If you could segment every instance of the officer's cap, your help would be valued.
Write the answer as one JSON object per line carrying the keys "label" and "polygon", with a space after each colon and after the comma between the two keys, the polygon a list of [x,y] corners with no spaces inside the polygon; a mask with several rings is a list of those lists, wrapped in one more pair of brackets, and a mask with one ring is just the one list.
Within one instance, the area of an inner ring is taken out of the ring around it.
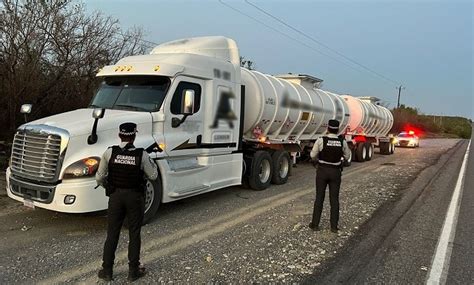
{"label": "officer's cap", "polygon": [[132,136],[136,134],[137,132],[137,126],[135,123],[129,122],[128,122],[121,124],[119,127],[119,135],[124,136]]}
{"label": "officer's cap", "polygon": [[340,124],[338,120],[332,119],[328,121],[328,128],[334,130],[338,130],[339,128],[339,124]]}

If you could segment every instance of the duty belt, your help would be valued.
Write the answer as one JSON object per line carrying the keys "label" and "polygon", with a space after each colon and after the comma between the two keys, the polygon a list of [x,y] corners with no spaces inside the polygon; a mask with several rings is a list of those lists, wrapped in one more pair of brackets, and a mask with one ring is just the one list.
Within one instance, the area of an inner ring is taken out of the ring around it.
{"label": "duty belt", "polygon": [[341,167],[342,163],[342,162],[337,163],[333,163],[320,160],[319,161],[319,165],[324,167],[339,168]]}

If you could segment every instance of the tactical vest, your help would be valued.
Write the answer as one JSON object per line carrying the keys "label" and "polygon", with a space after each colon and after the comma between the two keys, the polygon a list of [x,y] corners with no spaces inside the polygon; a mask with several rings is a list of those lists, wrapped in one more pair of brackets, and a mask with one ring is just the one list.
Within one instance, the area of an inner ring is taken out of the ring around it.
{"label": "tactical vest", "polygon": [[127,144],[123,149],[118,146],[113,146],[111,155],[108,166],[108,171],[107,180],[110,194],[114,192],[116,188],[129,189],[137,191],[143,191],[145,182],[144,177],[144,173],[141,169],[141,163],[143,152],[143,148],[132,149],[134,145]]}
{"label": "tactical vest", "polygon": [[341,159],[343,156],[343,138],[334,138],[323,136],[323,148],[319,154],[319,162],[321,165],[339,167],[341,164]]}

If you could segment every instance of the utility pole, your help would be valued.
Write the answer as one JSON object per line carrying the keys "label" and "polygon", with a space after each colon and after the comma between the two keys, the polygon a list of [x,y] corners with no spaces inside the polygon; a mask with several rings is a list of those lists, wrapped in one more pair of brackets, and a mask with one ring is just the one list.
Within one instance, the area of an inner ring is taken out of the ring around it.
{"label": "utility pole", "polygon": [[398,87],[397,86],[398,91],[398,95],[397,106],[397,110],[400,106],[400,100],[401,90],[406,88],[401,85]]}

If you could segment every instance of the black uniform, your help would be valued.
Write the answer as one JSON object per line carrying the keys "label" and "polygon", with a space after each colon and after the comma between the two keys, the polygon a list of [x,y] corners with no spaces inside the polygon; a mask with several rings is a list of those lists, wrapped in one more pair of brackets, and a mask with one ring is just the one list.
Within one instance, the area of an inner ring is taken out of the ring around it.
{"label": "black uniform", "polygon": [[339,212],[339,192],[341,180],[343,158],[349,160],[351,156],[351,152],[345,140],[341,137],[336,136],[339,130],[339,121],[333,119],[328,121],[328,135],[318,138],[315,143],[311,152],[311,158],[318,161],[319,166],[316,175],[316,199],[314,203],[314,207],[312,221],[308,226],[314,230],[318,230],[325,194],[325,190],[329,184],[329,189],[331,209],[331,215],[330,219],[331,227],[331,231],[335,232],[338,230]]}
{"label": "black uniform", "polygon": [[343,154],[343,140],[339,138],[327,137],[328,136],[322,138],[323,142],[323,147],[319,154],[319,164],[316,176],[316,199],[314,205],[313,216],[311,224],[316,228],[319,226],[320,219],[324,201],[327,186],[329,185],[329,190],[331,210],[330,221],[332,231],[333,230],[337,230],[339,218],[339,192],[341,181],[341,175],[342,171],[341,167]]}
{"label": "black uniform", "polygon": [[134,149],[133,144],[127,144],[123,149],[118,146],[112,146],[112,154],[108,164],[107,189],[107,195],[109,196],[108,213],[108,225],[107,238],[104,246],[103,263],[103,268],[108,269],[113,267],[114,260],[120,232],[125,216],[128,216],[129,232],[129,242],[128,255],[130,268],[137,268],[139,264],[141,240],[140,235],[144,212],[144,174],[140,167],[142,157],[143,149]]}
{"label": "black uniform", "polygon": [[98,277],[107,281],[112,280],[112,274],[115,255],[121,228],[126,215],[128,217],[129,231],[129,245],[128,249],[129,269],[129,273],[128,280],[133,281],[145,275],[145,268],[140,265],[140,252],[141,240],[140,233],[144,215],[145,199],[145,177],[151,180],[155,180],[158,176],[157,166],[143,149],[134,147],[133,144],[137,131],[135,123],[124,123],[119,126],[119,136],[122,141],[120,145],[111,147],[106,150],[102,156],[96,175],[97,183],[106,189],[106,195],[109,196],[108,209],[108,223],[107,238],[104,246],[103,261],[103,268],[98,272]]}

